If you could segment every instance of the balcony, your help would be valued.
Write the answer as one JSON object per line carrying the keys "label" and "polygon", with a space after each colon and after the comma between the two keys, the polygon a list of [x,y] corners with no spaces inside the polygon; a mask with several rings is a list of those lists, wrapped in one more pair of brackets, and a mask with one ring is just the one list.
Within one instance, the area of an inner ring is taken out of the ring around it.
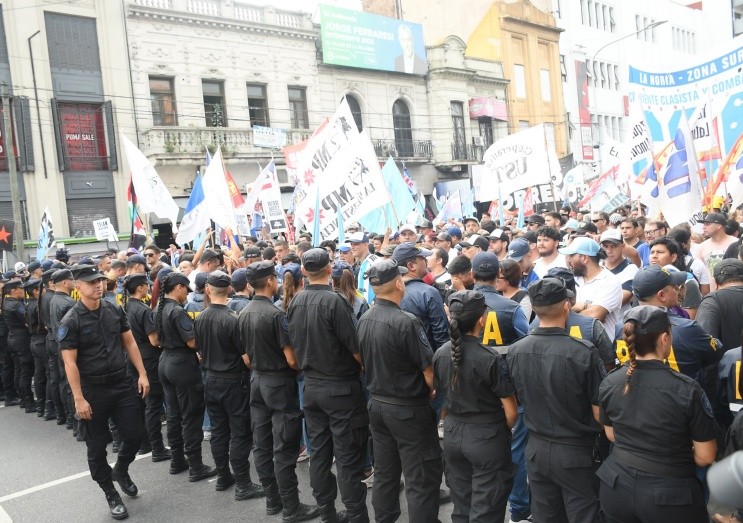
{"label": "balcony", "polygon": [[390,156],[394,158],[413,162],[418,161],[428,161],[432,159],[433,155],[433,146],[431,140],[386,140],[372,139],[373,145],[378,158],[385,159]]}
{"label": "balcony", "polygon": [[485,148],[484,146],[468,144],[460,144],[454,143],[451,145],[452,161],[457,162],[482,162]]}

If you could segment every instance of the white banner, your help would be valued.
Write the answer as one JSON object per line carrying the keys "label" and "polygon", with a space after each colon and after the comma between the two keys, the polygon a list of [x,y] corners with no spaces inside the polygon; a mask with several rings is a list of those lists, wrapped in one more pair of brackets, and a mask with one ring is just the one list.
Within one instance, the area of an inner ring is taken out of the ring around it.
{"label": "white banner", "polygon": [[[265,184],[260,196],[264,217],[264,221],[268,226],[271,233],[287,232],[288,228],[286,215],[284,211],[279,182],[277,178],[275,168],[270,169],[270,175],[267,184]],[[271,162],[270,166],[273,166],[273,162]]]}
{"label": "white banner", "polygon": [[102,219],[98,220],[94,220],[93,223],[96,239],[99,241],[118,241],[118,237],[109,217]]}
{"label": "white banner", "polygon": [[218,148],[211,162],[204,173],[202,181],[207,211],[210,218],[217,224],[224,228],[230,228],[233,232],[237,231],[237,224],[236,215],[233,202],[223,168],[222,159],[221,148]]}

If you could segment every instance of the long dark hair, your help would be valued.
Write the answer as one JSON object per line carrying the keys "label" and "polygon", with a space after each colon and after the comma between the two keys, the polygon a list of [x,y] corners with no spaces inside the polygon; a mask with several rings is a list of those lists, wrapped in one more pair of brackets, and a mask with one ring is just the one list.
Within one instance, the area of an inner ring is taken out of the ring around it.
{"label": "long dark hair", "polygon": [[466,310],[461,302],[451,300],[449,304],[450,317],[449,330],[451,341],[451,357],[453,369],[452,369],[450,386],[451,390],[455,390],[458,382],[459,368],[463,360],[463,352],[461,344],[463,335],[472,331],[478,321],[482,316],[484,310]]}
{"label": "long dark hair", "polygon": [[290,303],[294,297],[299,291],[299,283],[295,281],[290,271],[285,271],[283,278],[282,285],[283,289],[282,306],[286,312],[287,311]]}
{"label": "long dark hair", "polygon": [[44,333],[42,320],[41,315],[41,300],[42,294],[44,290],[44,282],[42,278],[38,284],[37,308],[36,315],[37,326],[36,327],[36,334],[42,334]]}
{"label": "long dark hair", "polygon": [[356,292],[356,286],[355,279],[352,272],[348,269],[344,269],[340,278],[333,278],[334,287],[339,294],[344,297],[349,304],[353,306],[357,295]]}
{"label": "long dark hair", "polygon": [[161,281],[162,295],[159,300],[156,312],[156,331],[160,340],[164,340],[164,332],[162,326],[162,319],[165,300],[165,296],[171,292],[179,283],[172,280],[171,276],[178,273],[170,272]]}
{"label": "long dark hair", "polygon": [[659,337],[665,332],[669,332],[671,330],[653,333],[641,334],[634,332],[637,324],[635,321],[627,321],[623,326],[624,338],[628,349],[629,363],[626,375],[626,382],[622,393],[626,394],[629,390],[631,377],[636,368],[636,355],[644,356],[654,351]]}

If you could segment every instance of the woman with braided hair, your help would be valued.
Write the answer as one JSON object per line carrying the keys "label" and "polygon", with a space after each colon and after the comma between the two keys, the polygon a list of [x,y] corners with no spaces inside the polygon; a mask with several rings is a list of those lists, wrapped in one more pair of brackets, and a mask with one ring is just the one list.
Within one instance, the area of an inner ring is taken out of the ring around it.
{"label": "woman with braided hair", "polygon": [[511,428],[517,420],[517,406],[505,359],[494,350],[481,344],[479,340],[487,318],[487,308],[484,295],[476,291],[460,291],[450,295],[449,304],[451,341],[443,345],[436,353],[433,360],[437,389],[446,389],[449,404],[447,417],[444,422],[444,455],[446,480],[454,506],[452,517],[453,522],[480,522],[503,521],[515,470],[511,457]]}
{"label": "woman with braided hair", "polygon": [[193,322],[184,308],[191,287],[188,278],[182,274],[163,269],[157,274],[160,285],[160,298],[155,315],[155,322],[158,339],[162,352],[159,362],[159,376],[163,387],[167,413],[167,435],[171,451],[170,473],[174,475],[189,469],[189,481],[194,482],[215,476],[217,472],[215,468],[205,465],[202,460],[203,420],[205,407],[204,388],[197,355],[197,347]]}
{"label": "woman with braided hair", "polygon": [[612,453],[597,472],[600,479],[600,501],[607,522],[648,521],[673,521],[677,523],[705,522],[709,520],[702,487],[696,476],[696,468],[710,465],[716,457],[715,423],[710,402],[699,384],[693,379],[672,369],[664,363],[671,350],[671,323],[666,309],[648,305],[642,305],[628,310],[624,319],[624,336],[629,350],[629,361],[609,374],[601,384],[599,392],[600,419],[609,440],[614,443]]}

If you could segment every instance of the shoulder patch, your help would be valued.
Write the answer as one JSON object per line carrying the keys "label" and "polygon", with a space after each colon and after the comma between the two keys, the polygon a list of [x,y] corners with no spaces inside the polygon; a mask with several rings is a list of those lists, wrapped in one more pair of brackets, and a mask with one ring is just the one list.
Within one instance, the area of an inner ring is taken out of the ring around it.
{"label": "shoulder patch", "polygon": [[430,345],[427,337],[425,332],[421,326],[417,325],[416,324],[415,330],[419,341],[427,346],[429,346]]}
{"label": "shoulder patch", "polygon": [[501,357],[500,359],[499,368],[500,374],[503,379],[508,382],[510,382],[510,375],[508,365],[506,359]]}
{"label": "shoulder patch", "polygon": [[705,413],[706,414],[710,417],[714,417],[714,416],[711,404],[705,392],[703,390],[701,393],[701,398],[702,407]]}
{"label": "shoulder patch", "polygon": [[280,327],[284,332],[288,332],[289,330],[289,324],[288,319],[286,315],[283,315],[280,320]]}
{"label": "shoulder patch", "polygon": [[66,336],[68,332],[68,328],[64,325],[60,325],[57,330],[57,340],[58,342],[63,340]]}
{"label": "shoulder patch", "polygon": [[180,320],[179,321],[179,326],[185,331],[189,331],[193,329],[193,323],[190,318],[191,317],[185,316],[181,316]]}

